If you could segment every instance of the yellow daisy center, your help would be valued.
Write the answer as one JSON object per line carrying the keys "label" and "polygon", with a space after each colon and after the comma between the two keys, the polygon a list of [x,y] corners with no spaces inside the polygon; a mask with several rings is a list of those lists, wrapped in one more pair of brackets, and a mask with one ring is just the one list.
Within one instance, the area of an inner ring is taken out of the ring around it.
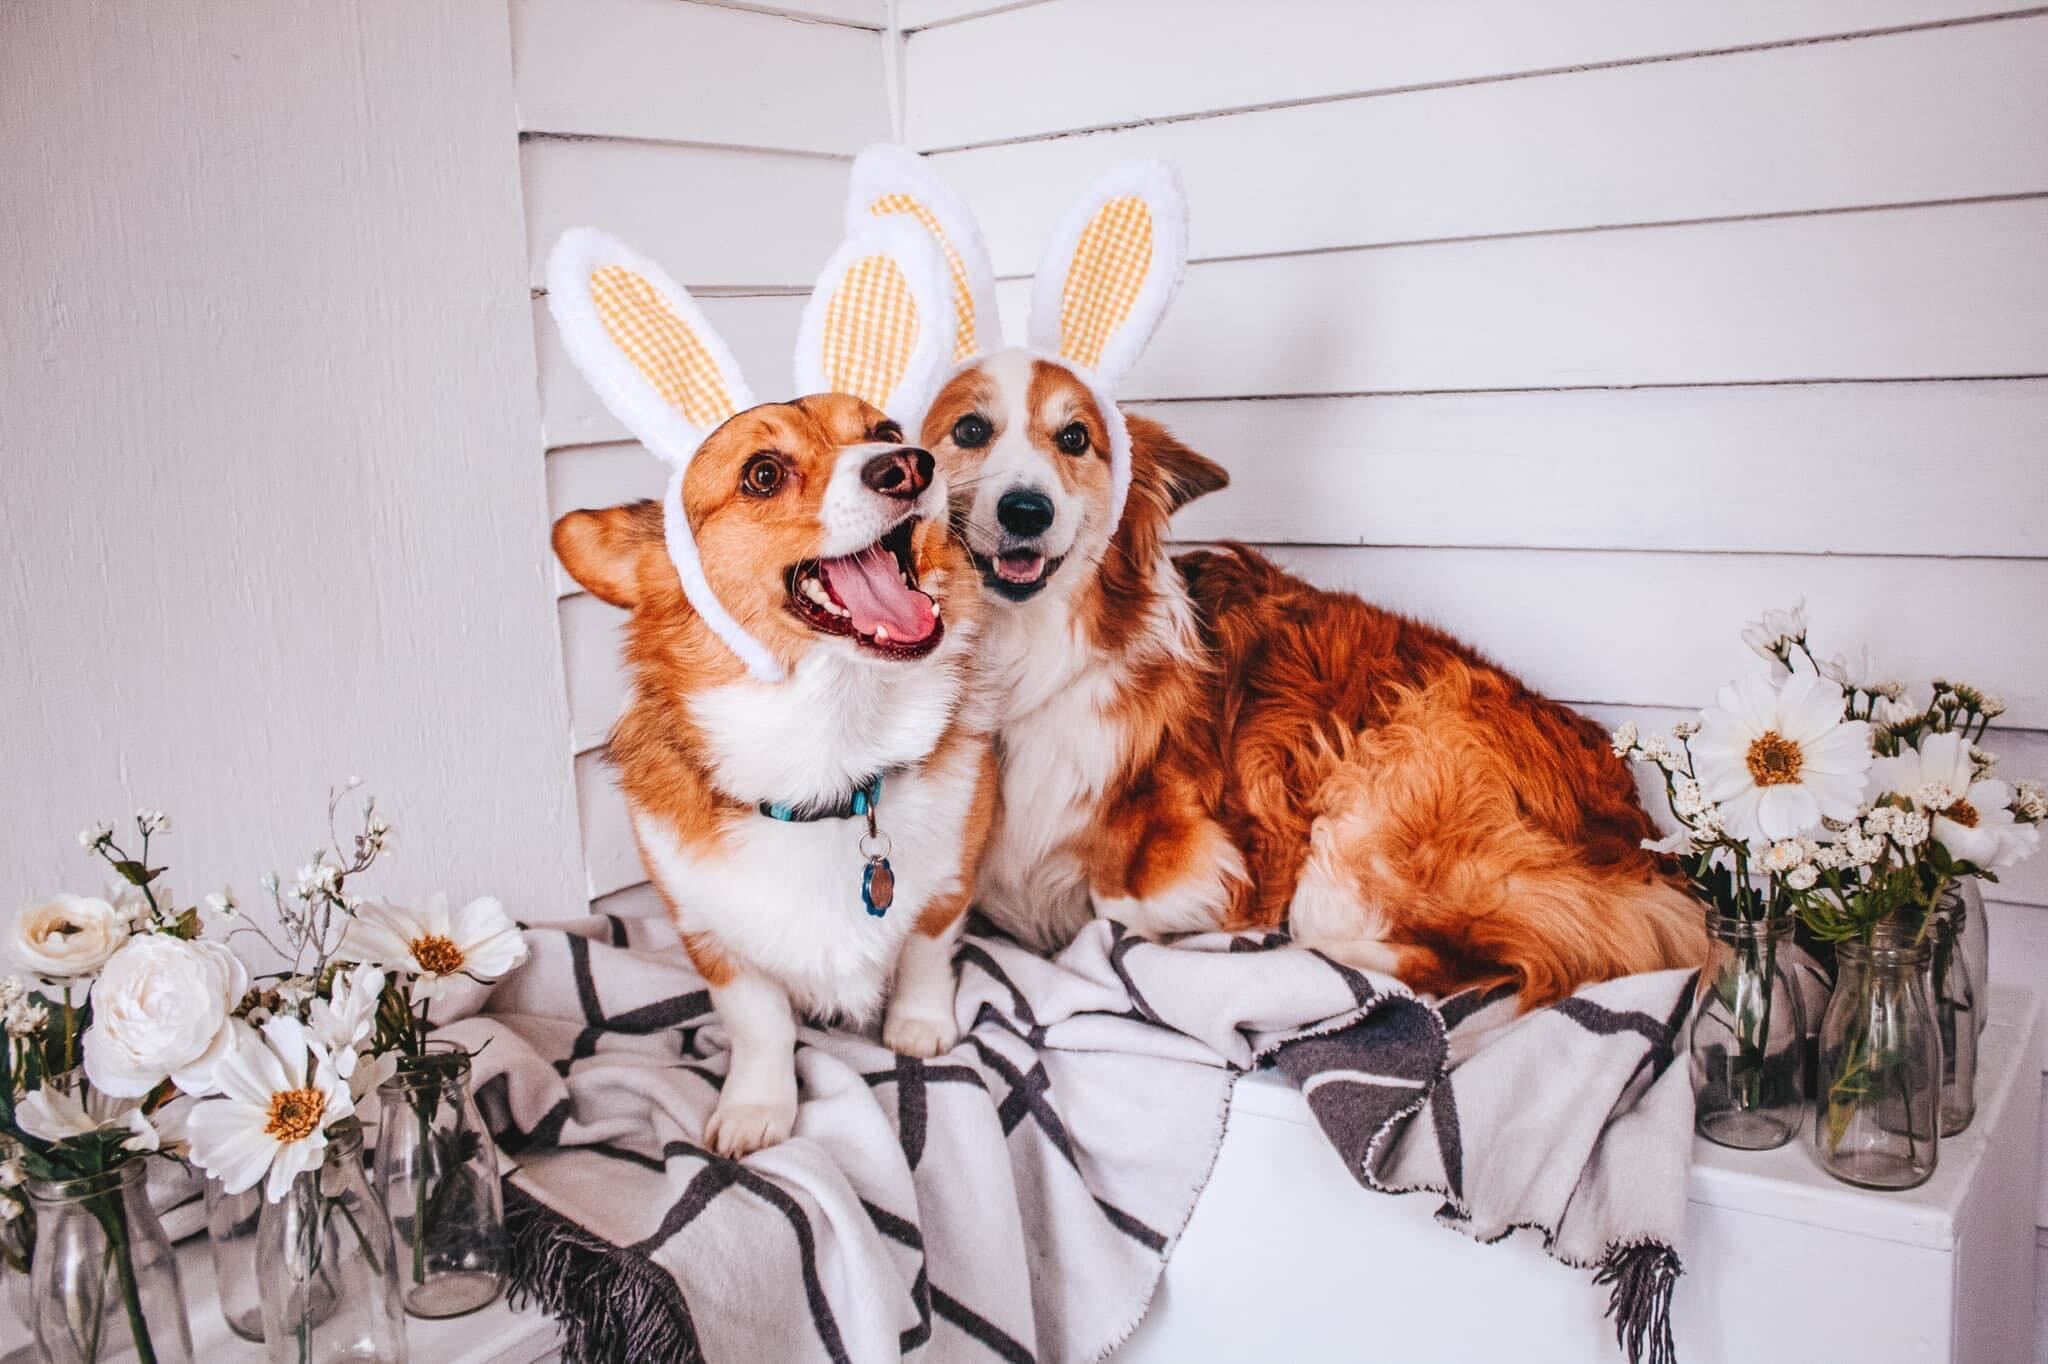
{"label": "yellow daisy center", "polygon": [[310,1087],[277,1092],[271,1099],[265,1133],[285,1143],[303,1140],[317,1130],[326,1107],[326,1097],[318,1090]]}
{"label": "yellow daisy center", "polygon": [[1803,767],[1803,757],[1800,747],[1775,731],[1766,731],[1749,744],[1746,756],[1747,767],[1756,785],[1766,787],[1797,783]]}
{"label": "yellow daisy center", "polygon": [[1978,811],[1966,800],[1960,798],[1941,812],[1944,817],[1966,828],[1975,828],[1979,824],[1980,816]]}
{"label": "yellow daisy center", "polygon": [[409,946],[415,960],[424,972],[435,975],[452,975],[462,970],[466,959],[460,947],[448,937],[436,934],[427,934],[413,940]]}

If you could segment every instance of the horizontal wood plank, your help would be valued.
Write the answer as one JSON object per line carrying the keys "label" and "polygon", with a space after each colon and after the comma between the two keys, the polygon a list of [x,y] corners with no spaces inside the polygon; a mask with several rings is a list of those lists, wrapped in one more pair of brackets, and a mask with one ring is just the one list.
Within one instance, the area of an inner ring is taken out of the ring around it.
{"label": "horizontal wood plank", "polygon": [[896,26],[901,32],[911,32],[938,24],[955,22],[1004,10],[1020,8],[1033,4],[1044,3],[1048,0],[896,0]]}
{"label": "horizontal wood plank", "polygon": [[1980,556],[2039,556],[2048,496],[2001,496],[1993,490],[2039,487],[2041,452],[2048,449],[2048,379],[1950,384],[1872,384],[1504,393],[1182,402],[1137,406],[1232,472],[1230,488],[1191,504],[1175,522],[1186,538],[1334,544],[1455,545]]}
{"label": "horizontal wood plank", "polygon": [[647,879],[634,842],[623,795],[618,788],[616,774],[598,751],[582,753],[575,760],[575,775],[589,893],[593,900],[642,883]]}
{"label": "horizontal wood plank", "polygon": [[1578,0],[1532,7],[1517,0],[1472,0],[1432,5],[1330,3],[1326,0],[1264,0],[1252,24],[1238,0],[1058,0],[911,33],[905,43],[907,141],[923,148],[971,145],[1202,113],[1726,50],[1962,19],[2002,10],[1981,0],[1745,0],[1715,5],[1647,6],[1624,0]]}
{"label": "horizontal wood plank", "polygon": [[[2048,374],[2048,201],[2039,199],[1334,252],[1194,264],[1156,337],[1123,386],[1125,399]],[[1029,282],[1011,280],[998,287],[1006,334],[1022,335]]]}
{"label": "horizontal wood plank", "polygon": [[677,0],[513,0],[514,81],[521,130],[844,154],[891,135],[883,62],[885,35],[879,32]]}
{"label": "horizontal wood plank", "polygon": [[598,226],[627,241],[689,287],[808,288],[840,239],[839,218],[849,168],[844,160],[792,154],[601,139],[536,138],[525,141],[522,150],[532,285],[545,287],[547,253],[564,230],[581,225]]}
{"label": "horizontal wood plank", "polygon": [[[707,319],[732,349],[752,389],[764,400],[789,397],[793,371],[791,363],[798,320],[805,302],[804,295],[759,295],[735,297],[699,297]],[[543,298],[535,301],[535,324],[544,439],[549,448],[629,439],[624,427],[610,414],[569,360]]]}
{"label": "horizontal wood plank", "polygon": [[2014,604],[2048,600],[2048,560],[1891,560],[1846,556],[1721,555],[1533,550],[1296,547],[1272,550],[1273,556],[1318,584],[1352,591],[1451,629],[1548,694],[1576,704],[1698,705],[1755,661],[1738,639],[1742,625],[1765,609],[1805,597],[1817,644],[1834,653],[1868,640],[1880,671],[1911,681],[1943,676],[1966,679],[2004,697],[2013,728],[2048,729],[2048,631],[2013,627]]}
{"label": "horizontal wood plank", "polygon": [[889,27],[888,0],[697,0],[703,3],[782,16],[805,21],[821,21],[883,31]]}
{"label": "horizontal wood plank", "polygon": [[1189,198],[1191,252],[1199,259],[1629,224],[2048,191],[2048,15],[2031,19],[1766,50],[1717,59],[1572,72],[1539,79],[1433,89],[983,148],[938,156],[934,163],[975,206],[999,274],[1029,274],[1070,197],[1104,169],[1137,156],[1165,158],[1179,170]]}

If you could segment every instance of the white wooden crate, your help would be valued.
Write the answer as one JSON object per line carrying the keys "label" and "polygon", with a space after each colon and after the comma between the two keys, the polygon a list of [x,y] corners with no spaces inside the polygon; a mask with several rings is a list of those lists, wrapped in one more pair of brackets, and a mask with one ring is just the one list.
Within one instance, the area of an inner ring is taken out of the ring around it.
{"label": "white wooden crate", "polygon": [[[1920,1189],[1890,1195],[1856,1190],[1821,1173],[1802,1138],[1774,1152],[1742,1154],[1697,1141],[1674,1325],[1683,1361],[1858,1360],[1871,1364],[2021,1364],[2037,1358],[2032,1288],[2034,1175],[2041,1082],[2038,999],[2026,991],[1999,990],[1985,1038],[1979,1114],[1969,1132],[1944,1143],[1938,1173]],[[1604,1311],[1606,1295],[1586,1273],[1548,1260],[1532,1232],[1486,1247],[1432,1222],[1438,1198],[1373,1194],[1357,1185],[1315,1126],[1297,1090],[1270,1071],[1240,1081],[1219,1160],[1147,1318],[1117,1358],[1188,1364],[1192,1361],[1513,1358],[1527,1363],[1618,1359]]]}

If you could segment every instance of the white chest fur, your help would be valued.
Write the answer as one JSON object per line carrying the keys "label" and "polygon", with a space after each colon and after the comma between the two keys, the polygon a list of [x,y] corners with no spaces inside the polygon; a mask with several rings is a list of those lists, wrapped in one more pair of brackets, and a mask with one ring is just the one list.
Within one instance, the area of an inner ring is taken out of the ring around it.
{"label": "white chest fur", "polygon": [[886,772],[877,813],[896,880],[894,903],[882,917],[868,915],[861,898],[863,819],[786,822],[749,812],[735,817],[718,846],[684,845],[662,818],[637,808],[632,816],[649,871],[676,905],[683,930],[709,934],[729,960],[774,978],[805,1012],[865,1022],[879,1011],[902,941],[931,899],[959,890],[962,841],[981,755],[976,744],[960,745],[944,764],[927,761],[959,706],[961,656],[972,642],[963,634],[922,665],[884,666],[816,649],[782,684],[737,683],[697,699],[692,712],[707,733],[714,782],[739,802],[836,802],[874,772]]}
{"label": "white chest fur", "polygon": [[1042,948],[1066,942],[1085,925],[1093,913],[1080,846],[1110,780],[1121,767],[1126,744],[1122,726],[1112,716],[1121,676],[1117,667],[1094,654],[1066,602],[1051,598],[998,610],[986,642],[992,685],[997,695],[1002,812],[982,863],[976,898],[983,912],[1006,931]]}

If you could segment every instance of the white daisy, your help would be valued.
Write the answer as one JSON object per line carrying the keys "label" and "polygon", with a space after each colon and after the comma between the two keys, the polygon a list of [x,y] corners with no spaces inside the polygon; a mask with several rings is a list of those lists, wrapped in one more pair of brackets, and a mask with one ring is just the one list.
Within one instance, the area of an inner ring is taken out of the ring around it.
{"label": "white daisy", "polygon": [[233,1052],[214,1071],[222,1096],[196,1104],[186,1124],[193,1162],[220,1181],[227,1193],[242,1193],[267,1179],[266,1197],[277,1202],[300,1172],[318,1168],[324,1159],[328,1127],[355,1112],[349,1088],[337,1075],[324,1050],[313,1043],[298,1020],[287,1016],[271,1018],[259,1034],[244,1029]]}
{"label": "white daisy", "polygon": [[1783,656],[1791,647],[1805,641],[1806,627],[1803,598],[1788,610],[1766,610],[1759,621],[1749,622],[1740,633],[1743,641],[1762,658],[1782,664]]}
{"label": "white daisy", "polygon": [[436,893],[420,911],[382,901],[365,902],[351,921],[339,953],[343,958],[418,977],[411,993],[415,1001],[430,1001],[451,991],[456,976],[466,975],[481,982],[495,981],[523,963],[528,953],[522,934],[497,899],[483,896],[450,914],[445,895]]}
{"label": "white daisy", "polygon": [[1798,672],[1779,684],[1752,677],[1722,687],[1715,706],[1702,712],[1702,729],[1691,745],[1697,773],[1706,797],[1723,808],[1731,835],[1752,843],[1793,838],[1830,817],[1847,821],[1857,815],[1872,758],[1869,724],[1844,720],[1842,688],[1811,672]]}
{"label": "white daisy", "polygon": [[2012,788],[1996,778],[1976,779],[1969,744],[1958,731],[1928,735],[1917,748],[1906,749],[1895,756],[1878,759],[1870,773],[1877,788],[1911,799],[1916,810],[1931,820],[1931,834],[1954,858],[1988,870],[2001,870],[2031,855],[2039,845],[2039,831],[2014,819]]}

